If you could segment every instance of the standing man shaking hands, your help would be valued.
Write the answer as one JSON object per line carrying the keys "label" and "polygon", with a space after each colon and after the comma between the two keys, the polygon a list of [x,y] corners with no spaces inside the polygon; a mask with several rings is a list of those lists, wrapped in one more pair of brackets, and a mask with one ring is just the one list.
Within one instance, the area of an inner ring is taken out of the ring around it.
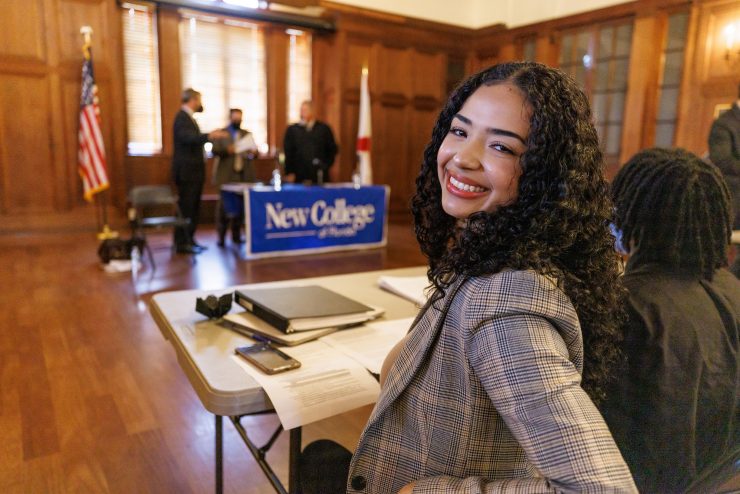
{"label": "standing man shaking hands", "polygon": [[191,88],[183,90],[182,99],[182,106],[175,118],[173,127],[174,137],[174,149],[172,163],[172,176],[178,191],[178,204],[182,215],[190,220],[190,224],[186,227],[176,229],[174,235],[174,242],[177,253],[194,254],[202,252],[206,248],[195,242],[194,234],[198,223],[201,198],[205,177],[205,158],[203,146],[207,142],[228,136],[228,132],[221,130],[215,130],[208,134],[201,133],[198,125],[193,117],[194,113],[202,112],[201,93]]}

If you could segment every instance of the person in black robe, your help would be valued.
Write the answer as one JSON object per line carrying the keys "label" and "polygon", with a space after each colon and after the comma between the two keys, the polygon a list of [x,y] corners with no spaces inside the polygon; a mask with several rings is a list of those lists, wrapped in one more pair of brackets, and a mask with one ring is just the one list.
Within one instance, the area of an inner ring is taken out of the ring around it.
{"label": "person in black robe", "polygon": [[286,180],[289,182],[319,184],[329,181],[329,168],[333,165],[338,149],[331,128],[325,123],[316,119],[311,101],[304,101],[301,105],[300,113],[301,121],[288,127],[284,137],[285,167]]}

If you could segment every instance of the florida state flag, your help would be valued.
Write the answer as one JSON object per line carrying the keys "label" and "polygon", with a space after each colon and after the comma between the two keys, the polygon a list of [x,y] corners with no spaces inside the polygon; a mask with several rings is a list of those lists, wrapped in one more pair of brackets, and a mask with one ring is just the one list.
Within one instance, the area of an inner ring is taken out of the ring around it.
{"label": "florida state flag", "polygon": [[360,105],[358,135],[357,140],[356,149],[359,165],[360,180],[363,185],[370,185],[373,183],[371,161],[371,109],[370,96],[368,86],[368,70],[363,67],[361,79]]}

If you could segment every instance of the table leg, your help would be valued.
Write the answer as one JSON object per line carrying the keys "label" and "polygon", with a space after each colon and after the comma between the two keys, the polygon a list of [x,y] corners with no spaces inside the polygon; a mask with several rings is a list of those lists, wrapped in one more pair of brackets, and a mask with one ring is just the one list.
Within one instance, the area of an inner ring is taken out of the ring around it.
{"label": "table leg", "polygon": [[215,488],[216,494],[223,494],[223,423],[222,421],[223,417],[219,415],[215,415]]}
{"label": "table leg", "polygon": [[298,494],[300,490],[299,460],[301,452],[302,440],[302,427],[296,427],[290,430],[289,455],[289,494]]}

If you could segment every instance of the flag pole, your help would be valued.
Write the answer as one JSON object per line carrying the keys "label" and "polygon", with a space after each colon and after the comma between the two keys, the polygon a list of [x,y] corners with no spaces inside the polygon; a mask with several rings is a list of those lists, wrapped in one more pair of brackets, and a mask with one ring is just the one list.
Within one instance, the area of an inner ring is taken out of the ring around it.
{"label": "flag pole", "polygon": [[371,107],[368,78],[369,71],[367,65],[362,66],[360,90],[359,118],[356,148],[357,164],[356,173],[359,177],[353,176],[353,182],[356,183],[358,177],[360,185],[372,185],[371,146],[372,132],[371,111]]}
{"label": "flag pole", "polygon": [[[98,240],[104,240],[119,237],[118,232],[110,229],[108,224],[107,211],[106,191],[104,190],[95,196],[98,212],[96,218],[97,228],[101,228],[101,217],[102,219],[102,229],[97,235]],[[91,47],[92,43],[91,39],[93,32],[92,26],[81,26],[80,33],[83,37],[83,44],[82,49],[84,60],[90,60],[91,56]]]}

